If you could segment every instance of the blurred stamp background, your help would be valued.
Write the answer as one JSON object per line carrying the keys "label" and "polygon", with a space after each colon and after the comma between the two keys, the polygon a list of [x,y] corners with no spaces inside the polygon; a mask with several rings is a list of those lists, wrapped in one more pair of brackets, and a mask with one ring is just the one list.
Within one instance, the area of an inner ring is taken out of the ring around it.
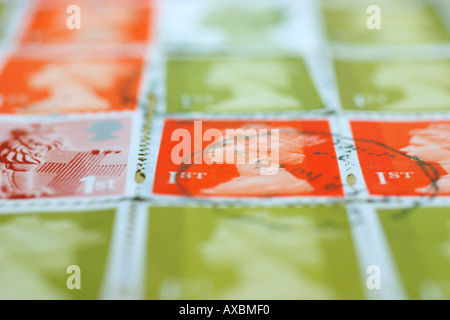
{"label": "blurred stamp background", "polygon": [[0,299],[75,299],[224,300],[438,299],[450,299],[450,2],[446,0],[126,0],[0,0]]}

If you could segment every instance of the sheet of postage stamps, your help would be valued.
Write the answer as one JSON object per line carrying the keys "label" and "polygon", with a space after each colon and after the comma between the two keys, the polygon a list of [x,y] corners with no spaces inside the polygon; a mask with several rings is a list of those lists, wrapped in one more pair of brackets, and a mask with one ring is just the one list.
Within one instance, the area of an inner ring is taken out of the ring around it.
{"label": "sheet of postage stamps", "polygon": [[209,1],[203,0],[35,0],[0,0],[0,239],[0,299],[147,299],[151,300],[394,299],[450,299],[450,90],[450,8],[445,0],[320,0]]}

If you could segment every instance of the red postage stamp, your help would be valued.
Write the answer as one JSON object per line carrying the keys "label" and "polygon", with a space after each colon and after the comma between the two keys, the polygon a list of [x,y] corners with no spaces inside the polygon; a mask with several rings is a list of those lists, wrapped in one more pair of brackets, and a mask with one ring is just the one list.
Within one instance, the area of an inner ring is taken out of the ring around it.
{"label": "red postage stamp", "polygon": [[183,120],[169,119],[165,121],[156,169],[153,190],[154,194],[196,197],[274,197],[299,196],[326,196],[337,197],[342,196],[343,192],[336,155],[328,121],[318,120],[287,121],[283,120],[268,121],[262,120]]}
{"label": "red postage stamp", "polygon": [[360,121],[352,120],[351,125],[356,149],[366,184],[370,194],[375,195],[393,196],[436,195],[450,195],[450,121]]}
{"label": "red postage stamp", "polygon": [[68,121],[40,122],[34,123],[9,121],[0,118],[0,199],[30,199],[35,198],[109,196],[121,195],[125,193],[127,181],[127,168],[129,164],[130,144],[133,126],[131,117],[123,116],[119,117],[104,117],[100,119],[81,119]]}
{"label": "red postage stamp", "polygon": [[79,0],[75,1],[69,0],[37,0],[28,25],[23,33],[22,42],[27,43],[97,43],[120,43],[143,42],[150,40],[152,36],[151,23],[153,11],[152,6],[152,1],[146,0]]}
{"label": "red postage stamp", "polygon": [[140,56],[111,58],[80,56],[81,57],[56,59],[50,58],[29,58],[18,55],[10,57],[0,75],[0,113],[9,114],[55,114],[133,110],[136,108],[143,66],[143,60]]}

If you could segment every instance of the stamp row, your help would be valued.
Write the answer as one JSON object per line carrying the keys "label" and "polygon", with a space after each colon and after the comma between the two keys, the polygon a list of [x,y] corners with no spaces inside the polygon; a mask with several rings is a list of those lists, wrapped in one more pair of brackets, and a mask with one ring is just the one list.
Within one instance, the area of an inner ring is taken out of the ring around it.
{"label": "stamp row", "polygon": [[[448,17],[450,10],[445,0],[424,1],[420,0],[405,0],[393,2],[382,0],[347,0],[338,2],[331,0],[316,1],[312,0],[248,1],[243,5],[220,0],[213,3],[203,0],[182,1],[178,0],[133,0],[126,3],[112,0],[77,1],[77,5],[80,9],[80,26],[75,25],[76,19],[69,0],[3,0],[0,4],[1,11],[0,24],[6,32],[2,32],[1,37],[9,36],[9,42],[49,44],[59,43],[94,42],[103,44],[113,42],[129,43],[136,42],[144,42],[156,38],[164,45],[204,46],[215,47],[227,46],[240,47],[251,45],[292,48],[315,45],[321,42],[392,46],[411,46],[446,43],[450,41]],[[15,24],[21,17],[21,26]],[[379,26],[372,21],[380,20]]]}
{"label": "stamp row", "polygon": [[[93,48],[87,49],[83,46],[70,49],[64,47],[46,48],[45,58],[36,56],[34,49],[23,48],[2,60],[0,76],[0,114],[11,115],[40,115],[129,111],[148,107],[148,94],[154,94],[158,101],[156,114],[182,115],[188,117],[211,116],[266,115],[289,114],[293,115],[342,113],[356,116],[379,115],[386,114],[390,116],[407,115],[419,117],[434,113],[448,117],[450,113],[449,99],[447,87],[449,57],[440,59],[381,61],[329,60],[323,55],[286,53],[269,54],[265,53],[213,54],[165,54],[151,48],[139,47],[125,51],[118,49]],[[95,52],[96,56],[91,56],[85,52]],[[71,56],[75,52],[80,53],[75,57]]]}
{"label": "stamp row", "polygon": [[[144,132],[143,115],[134,113],[88,115],[19,119],[15,117],[1,117],[0,141],[1,185],[2,206],[31,206],[42,202],[63,200],[71,202],[93,199],[120,199],[137,197],[163,201],[231,203],[307,203],[364,201],[421,203],[449,201],[450,191],[448,181],[450,156],[448,142],[450,123],[447,119],[396,120],[346,119],[341,117],[305,118],[226,119],[222,118],[187,119],[153,116],[149,133]],[[142,173],[141,180],[136,180],[137,171]]]}
{"label": "stamp row", "polygon": [[[354,32],[359,15],[366,18],[365,5],[349,11],[356,1],[329,1],[319,8],[316,1],[249,2],[249,6],[229,8],[225,2],[216,13],[203,1],[161,1],[163,27],[155,43],[163,49],[146,51],[151,42],[153,1],[126,1],[136,19],[113,23],[105,29],[121,37],[110,39],[111,33],[71,33],[41,24],[59,17],[70,1],[22,1],[15,15],[25,17],[25,27],[13,36],[14,22],[7,29],[0,76],[0,237],[4,240],[0,254],[5,259],[0,276],[0,298],[38,298],[169,299],[235,298],[336,299],[448,299],[449,223],[449,147],[450,123],[447,87],[448,51],[448,27],[435,18],[446,2],[398,1],[386,17],[385,33]],[[83,290],[66,290],[69,266],[81,269]],[[406,34],[398,23],[400,16],[409,21],[425,21],[427,28],[418,33],[409,23]],[[267,32],[234,33],[233,29],[258,22]],[[231,10],[233,18],[244,13],[243,25],[233,26],[220,14]],[[4,21],[3,9],[14,2],[1,1],[0,24]],[[395,92],[379,83],[395,80]],[[230,163],[222,163],[228,149],[234,154]],[[70,92],[77,93],[62,105],[60,98]],[[101,7],[89,10],[91,24]],[[239,89],[252,92],[250,101],[244,99]],[[252,158],[251,147],[259,146],[266,146]],[[14,284],[27,282],[26,293]],[[336,16],[350,24],[335,25]],[[300,42],[290,41],[294,29]],[[267,52],[267,47],[278,47],[277,52]],[[83,1],[83,9],[95,2]],[[56,43],[69,40],[63,47]]]}
{"label": "stamp row", "polygon": [[[161,38],[164,44],[207,46],[244,46],[253,45],[291,48],[314,45],[319,42],[345,43],[366,45],[405,46],[442,43],[450,41],[448,20],[449,10],[448,3],[442,0],[432,1],[410,1],[406,0],[393,2],[381,0],[370,1],[366,0],[347,0],[338,2],[331,0],[316,1],[312,0],[256,1],[248,1],[244,4],[234,4],[227,1],[219,1],[213,4],[206,1],[169,1],[161,1],[161,18],[160,22]],[[371,14],[375,21],[378,12],[381,19],[379,26],[371,25]],[[379,10],[368,10],[374,7]]]}
{"label": "stamp row", "polygon": [[[196,199],[200,201],[215,201],[225,203],[260,201],[288,203],[299,201],[342,201],[366,200],[381,201],[416,201],[421,202],[448,201],[448,191],[446,185],[447,150],[449,123],[447,119],[415,120],[402,120],[346,119],[339,117],[300,119],[296,118],[234,119],[215,118],[197,119],[154,117],[150,136],[149,157],[145,173],[148,178],[142,185],[140,195],[170,200]],[[271,141],[268,159],[272,148],[280,154],[277,160],[278,171],[272,175],[262,175],[259,154],[252,161],[250,157],[252,144],[266,137],[260,134],[274,129],[278,130],[277,142]],[[227,162],[224,156],[231,143],[234,152],[240,148],[247,158],[239,163],[237,156]],[[204,134],[217,129],[219,136],[214,140]],[[212,160],[211,152],[222,155],[222,162]],[[184,154],[183,162],[175,164],[178,154]],[[186,133],[181,139],[177,132]],[[227,136],[227,130],[232,130],[231,135]]]}
{"label": "stamp row", "polygon": [[[279,114],[319,114],[342,113],[348,115],[362,116],[384,114],[392,116],[399,115],[426,116],[431,113],[449,115],[450,109],[448,95],[446,88],[448,69],[450,63],[447,46],[446,53],[437,58],[429,55],[419,59],[405,55],[395,58],[388,54],[389,58],[364,58],[363,54],[351,59],[344,53],[341,58],[329,55],[329,52],[307,51],[302,53],[290,51],[271,53],[262,51],[212,52],[206,54],[196,51],[178,53],[160,52],[155,54],[150,73],[154,83],[153,90],[159,102],[156,112],[160,114],[191,117],[224,115],[229,116],[264,114],[274,115]],[[353,47],[346,52],[356,51]]]}
{"label": "stamp row", "polygon": [[[401,1],[386,12],[387,16],[406,15],[408,35],[420,37],[419,46],[411,39],[411,45],[370,45],[354,41],[353,37],[364,39],[362,35],[351,34],[351,25],[340,24],[340,32],[332,17],[344,15],[366,17],[367,13],[359,10],[358,1],[348,1],[339,6],[330,1],[325,1],[322,8],[314,1],[249,2],[249,6],[228,8],[225,1],[221,6],[244,13],[254,9],[269,36],[293,45],[274,49],[271,40],[267,40],[270,45],[238,45],[223,35],[231,32],[227,21],[217,20],[220,25],[208,29],[208,16],[211,4],[203,1],[169,1],[159,2],[135,0],[124,8],[120,2],[115,1],[113,6],[95,5],[88,1],[81,3],[88,17],[104,7],[124,12],[122,31],[116,32],[117,25],[104,21],[105,25],[90,25],[95,19],[87,19],[85,28],[69,31],[60,20],[64,18],[66,1],[26,1],[19,5],[3,2],[3,7],[18,6],[15,10],[27,16],[24,30],[18,30],[14,36],[16,41],[3,46],[0,76],[0,113],[11,115],[36,114],[40,115],[103,112],[131,111],[148,106],[148,93],[155,94],[158,100],[157,113],[196,117],[200,115],[277,114],[315,114],[344,113],[348,115],[405,114],[424,116],[431,112],[448,116],[450,111],[447,76],[450,64],[448,31],[435,12],[442,4],[438,1],[427,3],[414,0],[414,5]],[[427,26],[421,33],[412,33],[409,25],[411,16],[422,19]],[[327,35],[318,11],[324,9],[334,36]],[[391,34],[391,41],[406,38],[391,32],[401,27],[387,23],[384,35]],[[59,27],[44,24],[41,20],[49,15]],[[369,35],[374,34],[384,39],[380,32],[356,27]],[[167,23],[178,14],[178,21],[193,19],[190,23]],[[215,30],[212,36],[201,40],[205,30]],[[243,36],[257,38],[268,36],[250,33]],[[216,38],[225,43],[225,47],[214,45]],[[93,29],[98,31],[85,34],[80,31]],[[3,14],[13,19],[20,14]],[[140,19],[126,20],[132,14]],[[118,38],[107,38],[114,33]],[[194,25],[204,23],[203,27]],[[195,34],[195,39],[188,38]]]}
{"label": "stamp row", "polygon": [[[90,113],[105,113],[135,110],[148,107],[148,94],[154,94],[158,102],[155,113],[189,117],[214,116],[265,115],[290,114],[300,116],[306,114],[324,115],[338,113],[357,116],[387,115],[427,117],[431,112],[447,118],[450,114],[448,80],[450,57],[437,59],[381,61],[345,60],[330,60],[323,56],[312,53],[298,54],[285,52],[274,54],[261,53],[215,54],[206,55],[197,53],[165,54],[148,47],[136,47],[132,50],[110,50],[80,47],[69,50],[65,47],[45,49],[45,58],[37,56],[34,49],[22,48],[0,62],[0,115],[40,115]],[[95,52],[96,56],[89,56],[88,51]],[[74,51],[82,54],[72,55]]]}
{"label": "stamp row", "polygon": [[[448,299],[448,267],[449,225],[448,206],[425,205],[420,207],[379,204],[367,204],[274,207],[248,206],[232,207],[157,205],[144,202],[121,202],[116,204],[64,207],[36,208],[25,212],[18,210],[0,210],[0,233],[3,239],[2,256],[7,258],[2,266],[4,278],[0,276],[0,283],[21,283],[27,275],[27,286],[0,285],[0,296],[4,299],[24,298],[99,299],[249,299]],[[65,284],[69,276],[76,286],[77,273],[65,272],[69,266],[81,273],[81,290],[68,290]],[[26,262],[32,261],[39,254],[40,264]],[[45,244],[45,250],[41,252],[39,244]],[[35,246],[28,243],[32,235]]]}

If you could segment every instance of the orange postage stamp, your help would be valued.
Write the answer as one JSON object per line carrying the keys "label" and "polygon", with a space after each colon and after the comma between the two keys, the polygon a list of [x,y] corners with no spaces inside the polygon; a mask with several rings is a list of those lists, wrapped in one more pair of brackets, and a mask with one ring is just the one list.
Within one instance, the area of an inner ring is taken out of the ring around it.
{"label": "orange postage stamp", "polygon": [[370,194],[387,196],[444,195],[450,195],[450,121],[443,120],[439,121],[360,121],[352,120],[351,125],[356,149],[363,174]]}
{"label": "orange postage stamp", "polygon": [[187,120],[165,119],[155,174],[153,189],[154,194],[196,197],[255,197],[322,196],[339,197],[344,195],[333,141],[328,120],[207,120]]}
{"label": "orange postage stamp", "polygon": [[7,114],[58,114],[92,112],[104,112],[134,110],[136,107],[143,66],[143,57],[122,57],[106,58],[97,56],[78,56],[71,58],[66,57],[61,59],[47,58],[32,58],[13,55],[6,63],[0,75],[0,113]]}

